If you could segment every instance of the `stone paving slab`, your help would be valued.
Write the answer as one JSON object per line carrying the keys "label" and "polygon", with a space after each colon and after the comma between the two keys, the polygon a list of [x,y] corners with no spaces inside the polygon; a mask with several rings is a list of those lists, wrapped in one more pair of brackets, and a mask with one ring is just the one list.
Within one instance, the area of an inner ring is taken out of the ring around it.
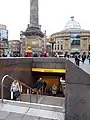
{"label": "stone paving slab", "polygon": [[64,107],[65,103],[65,98],[57,97],[47,96],[42,97],[39,101],[39,104],[44,104],[49,105],[60,106]]}
{"label": "stone paving slab", "polygon": [[[10,101],[8,101],[4,100],[4,103],[0,103],[0,120],[64,120],[64,114],[63,112],[59,112],[47,110],[42,110],[41,108],[39,109],[40,108],[36,109],[31,107],[30,108],[30,103],[24,103],[21,102],[21,103],[17,101],[15,102],[11,101],[11,103],[10,105]],[[20,105],[22,104],[26,104],[27,107],[24,106],[26,105],[23,105],[23,107]],[[34,102],[33,105],[35,104],[36,105]],[[27,105],[28,104],[29,104],[29,106]],[[13,104],[14,102],[14,106]]]}
{"label": "stone paving slab", "polygon": [[5,104],[0,103],[0,111],[13,112],[21,114],[25,114],[29,108],[27,107],[18,106],[16,105],[17,106],[13,105]]}
{"label": "stone paving slab", "polygon": [[9,112],[3,111],[0,110],[0,120],[3,120],[7,118],[9,114]]}
{"label": "stone paving slab", "polygon": [[57,119],[58,120],[59,119],[64,120],[64,114],[62,113],[51,111],[44,110],[38,109],[36,109],[30,108],[28,112],[27,111],[26,115],[30,115],[38,117],[46,118],[51,119]]}
{"label": "stone paving slab", "polygon": [[21,120],[22,119],[24,115],[23,114],[11,113],[9,115],[5,120]]}

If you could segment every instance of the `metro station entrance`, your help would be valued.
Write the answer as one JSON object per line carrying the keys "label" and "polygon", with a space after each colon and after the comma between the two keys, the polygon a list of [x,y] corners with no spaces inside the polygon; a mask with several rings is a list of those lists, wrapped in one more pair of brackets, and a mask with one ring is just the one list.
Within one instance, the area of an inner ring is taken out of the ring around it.
{"label": "metro station entrance", "polygon": [[65,79],[65,73],[57,73],[43,72],[37,72],[33,71],[32,74],[34,80],[36,81],[40,78],[42,78],[42,81],[47,83],[46,90],[46,91],[48,95],[52,95],[52,88],[55,84],[57,87],[57,94],[58,96],[62,96],[63,92],[63,86],[60,80],[61,77],[64,81]]}

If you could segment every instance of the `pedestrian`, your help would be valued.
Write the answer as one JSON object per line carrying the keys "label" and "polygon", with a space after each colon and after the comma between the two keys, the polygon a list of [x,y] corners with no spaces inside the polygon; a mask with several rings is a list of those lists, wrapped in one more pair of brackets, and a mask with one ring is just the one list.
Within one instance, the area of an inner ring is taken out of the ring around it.
{"label": "pedestrian", "polygon": [[47,84],[44,80],[43,85],[43,91],[46,95],[46,90]]}
{"label": "pedestrian", "polygon": [[86,57],[85,51],[82,55],[82,61],[84,64]]}
{"label": "pedestrian", "polygon": [[81,61],[77,53],[75,56],[75,61],[76,65],[80,66],[78,65],[80,65],[80,61]]}
{"label": "pedestrian", "polygon": [[36,88],[38,93],[41,93],[41,90],[43,86],[42,78],[39,78],[36,83]]}
{"label": "pedestrian", "polygon": [[87,57],[88,61],[89,59],[89,65],[90,63],[90,52]]}
{"label": "pedestrian", "polygon": [[52,93],[55,97],[57,93],[57,86],[54,84],[52,87]]}
{"label": "pedestrian", "polygon": [[11,85],[10,91],[13,92],[13,100],[16,100],[14,101],[18,100],[19,96],[20,98],[20,87],[18,82],[16,81],[18,80],[14,80],[14,81]]}

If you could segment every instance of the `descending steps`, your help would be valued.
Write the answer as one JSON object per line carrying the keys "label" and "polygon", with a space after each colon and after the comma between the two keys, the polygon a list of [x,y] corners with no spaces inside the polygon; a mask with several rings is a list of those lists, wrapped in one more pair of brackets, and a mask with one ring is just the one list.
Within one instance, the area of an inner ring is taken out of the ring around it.
{"label": "descending steps", "polygon": [[22,102],[18,101],[14,101],[4,100],[4,104],[3,102],[2,104],[0,100],[0,120],[64,120],[64,109],[63,107],[55,106],[47,105],[32,103]]}
{"label": "descending steps", "polygon": [[[36,96],[38,95],[33,95],[32,93],[31,98],[31,102],[34,103],[44,104],[49,105],[60,106],[64,107],[65,103],[65,98],[61,97],[56,97],[50,96],[40,95]],[[30,102],[30,94],[22,94],[21,97],[21,101],[26,102]]]}

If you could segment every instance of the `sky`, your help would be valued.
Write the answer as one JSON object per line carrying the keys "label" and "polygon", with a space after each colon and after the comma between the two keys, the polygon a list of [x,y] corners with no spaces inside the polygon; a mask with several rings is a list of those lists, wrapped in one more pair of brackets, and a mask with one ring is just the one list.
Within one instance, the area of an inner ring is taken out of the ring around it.
{"label": "sky", "polygon": [[[73,16],[75,17],[75,20],[79,22],[83,30],[84,29],[90,30],[90,17],[89,13],[90,9],[90,0],[39,0],[39,23],[42,27],[42,31],[46,30],[47,34],[47,35],[51,35],[53,33],[58,32],[64,29],[65,26],[68,20],[70,20],[70,17]],[[30,20],[30,0],[0,0],[0,24],[4,24],[7,25],[7,29],[9,30],[9,40],[19,40],[20,38],[20,32],[21,30],[25,31]]]}

